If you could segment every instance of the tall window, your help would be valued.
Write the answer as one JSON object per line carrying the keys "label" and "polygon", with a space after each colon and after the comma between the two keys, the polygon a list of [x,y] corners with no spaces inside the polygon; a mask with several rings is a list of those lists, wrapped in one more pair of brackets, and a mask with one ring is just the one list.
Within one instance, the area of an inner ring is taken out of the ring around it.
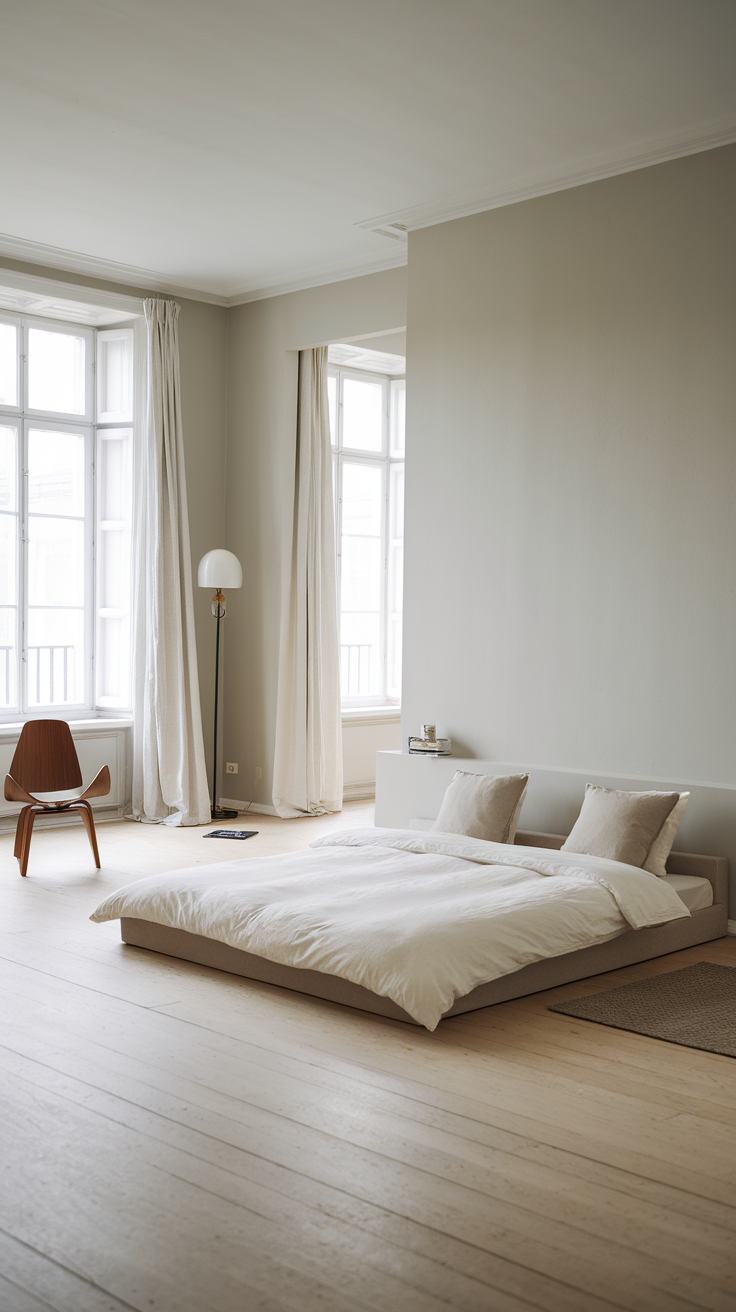
{"label": "tall window", "polygon": [[334,460],[338,562],[338,593],[340,600],[341,687],[343,707],[399,703],[401,694],[401,635],[402,613],[405,381],[351,368],[328,367],[330,418]]}
{"label": "tall window", "polygon": [[130,704],[129,680],[130,548],[133,380],[133,329],[99,330],[43,319],[0,314],[0,718],[50,713],[79,716],[100,707],[127,708]]}

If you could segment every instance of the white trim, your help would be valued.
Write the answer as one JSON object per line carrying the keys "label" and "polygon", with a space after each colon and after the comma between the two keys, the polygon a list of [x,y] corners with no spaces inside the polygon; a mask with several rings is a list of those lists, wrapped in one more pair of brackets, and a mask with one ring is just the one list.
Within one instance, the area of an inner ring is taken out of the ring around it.
{"label": "white trim", "polygon": [[[58,297],[65,300],[77,301],[110,309],[118,309],[124,314],[143,315],[143,303],[142,299],[118,293],[52,279],[10,269],[0,266],[0,284],[4,286],[30,292],[43,297]],[[27,311],[20,309],[15,313],[34,313],[29,306]],[[2,240],[0,236],[0,252],[2,252]]]}
{"label": "white trim", "polygon": [[328,284],[404,266],[407,262],[407,249],[403,244],[401,249],[392,251],[386,255],[372,255],[328,266],[317,266],[310,270],[305,270],[302,276],[292,274],[267,286],[246,288],[234,292],[223,302],[229,307],[235,306]]}
{"label": "white trim", "polygon": [[226,809],[234,809],[239,812],[243,812],[267,815],[277,817],[278,813],[273,805],[228,798],[220,797],[218,800],[218,807]]}
{"label": "white trim", "polygon": [[374,779],[365,782],[345,785],[343,789],[343,802],[351,801],[370,800],[375,799],[376,784]]}
{"label": "white trim", "polygon": [[362,707],[346,708],[342,710],[342,723],[343,727],[354,725],[359,727],[400,723],[401,717],[401,710],[400,706],[392,707],[376,707],[368,706]]}
{"label": "white trim", "polygon": [[736,920],[730,918],[727,922],[727,935],[736,937]]}
{"label": "white trim", "polygon": [[731,114],[682,131],[652,136],[623,149],[616,149],[585,157],[568,168],[554,167],[442,198],[383,214],[358,222],[357,227],[372,231],[400,221],[411,231],[582,185],[733,143],[736,139],[736,117]]}
{"label": "white trim", "polygon": [[[406,247],[381,255],[372,254],[336,263],[308,267],[301,272],[292,272],[264,287],[254,284],[234,285],[229,295],[213,290],[205,285],[184,285],[171,280],[163,273],[120,264],[104,259],[0,234],[0,257],[12,258],[135,287],[212,304],[226,308],[400,267],[407,263]],[[2,276],[8,286],[25,286],[25,281],[17,284],[10,281],[11,277],[27,280],[33,278],[40,282],[64,288],[67,298],[107,306],[115,296],[123,300],[134,300],[119,293],[107,292],[74,284],[55,283],[50,280],[12,270],[3,270]],[[139,307],[134,313],[142,313],[142,301],[137,301]]]}
{"label": "white trim", "polygon": [[34,263],[137,287],[170,293],[223,306],[227,304],[227,297],[202,284],[198,287],[185,285],[171,281],[165,274],[120,263],[103,258],[24,239],[7,234],[0,234],[0,256]]}
{"label": "white trim", "polygon": [[[355,226],[371,231],[397,223],[405,224],[409,231],[559,191],[736,142],[736,119],[730,115],[678,132],[647,138],[623,150],[618,149],[586,157],[568,169],[555,167],[359,221]],[[391,232],[393,250],[383,255],[370,254],[334,264],[313,266],[291,273],[268,284],[233,286],[226,295],[205,281],[185,285],[169,278],[166,274],[0,233],[0,255],[145,289],[209,303],[227,308],[395,268],[407,264],[407,253],[402,234]],[[98,293],[101,300],[93,299],[96,289],[74,286],[74,299],[106,305],[119,293]],[[20,279],[34,276],[15,273]]]}
{"label": "white trim", "polygon": [[[73,738],[92,737],[99,736],[101,731],[119,731],[133,728],[133,721],[131,717],[100,717],[75,719],[66,717],[53,717],[65,719],[69,725]],[[26,723],[33,719],[49,718],[40,714],[30,715],[22,721],[0,723],[0,743],[17,741]]]}
{"label": "white trim", "polygon": [[[82,823],[79,814],[60,814],[48,813],[38,814],[34,823],[34,834],[43,829],[58,829]],[[122,821],[125,817],[125,805],[100,806],[93,800],[92,805],[95,827],[104,823]],[[0,817],[0,834],[16,832],[19,812],[12,812]]]}

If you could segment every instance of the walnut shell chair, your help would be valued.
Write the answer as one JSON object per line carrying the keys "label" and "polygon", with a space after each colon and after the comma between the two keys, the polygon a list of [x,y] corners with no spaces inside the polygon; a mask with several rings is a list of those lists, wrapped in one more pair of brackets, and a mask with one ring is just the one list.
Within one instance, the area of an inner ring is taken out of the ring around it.
{"label": "walnut shell chair", "polygon": [[111,787],[109,766],[103,766],[93,781],[83,792],[68,796],[73,790],[81,788],[83,781],[76,750],[68,722],[60,720],[28,721],[23,727],[4,786],[5,801],[24,803],[17,824],[14,854],[19,861],[21,876],[26,875],[34,821],[37,815],[60,814],[77,811],[86,827],[96,866],[99,870],[100,862],[93,817],[89,799],[108,795]]}

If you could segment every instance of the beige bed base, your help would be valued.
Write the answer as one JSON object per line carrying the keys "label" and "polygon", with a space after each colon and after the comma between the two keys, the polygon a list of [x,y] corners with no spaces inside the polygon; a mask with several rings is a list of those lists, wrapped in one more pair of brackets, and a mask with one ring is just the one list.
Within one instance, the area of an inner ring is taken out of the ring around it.
{"label": "beige bed base", "polygon": [[[455,1002],[443,1019],[613,970],[727,935],[728,862],[726,858],[672,852],[667,862],[668,873],[707,878],[713,886],[713,906],[692,913],[690,919],[681,919],[657,927],[628,932],[604,943],[534,963],[509,975],[480,986]],[[122,918],[121,935],[125,943],[373,1013],[417,1025],[413,1018],[393,1001],[339,977],[275,963],[212,939],[138,919]],[[520,845],[560,849],[564,836],[520,831],[515,840]]]}

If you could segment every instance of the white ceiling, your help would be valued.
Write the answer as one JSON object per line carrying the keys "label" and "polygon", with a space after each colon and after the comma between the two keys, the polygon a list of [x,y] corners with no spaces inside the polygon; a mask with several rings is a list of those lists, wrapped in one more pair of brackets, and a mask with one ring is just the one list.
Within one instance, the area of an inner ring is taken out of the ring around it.
{"label": "white ceiling", "polygon": [[192,291],[223,304],[403,263],[405,243],[372,230],[395,222],[418,226],[736,139],[736,5],[733,0],[362,0],[69,0],[3,0],[0,51],[0,234],[0,254],[174,291]]}

